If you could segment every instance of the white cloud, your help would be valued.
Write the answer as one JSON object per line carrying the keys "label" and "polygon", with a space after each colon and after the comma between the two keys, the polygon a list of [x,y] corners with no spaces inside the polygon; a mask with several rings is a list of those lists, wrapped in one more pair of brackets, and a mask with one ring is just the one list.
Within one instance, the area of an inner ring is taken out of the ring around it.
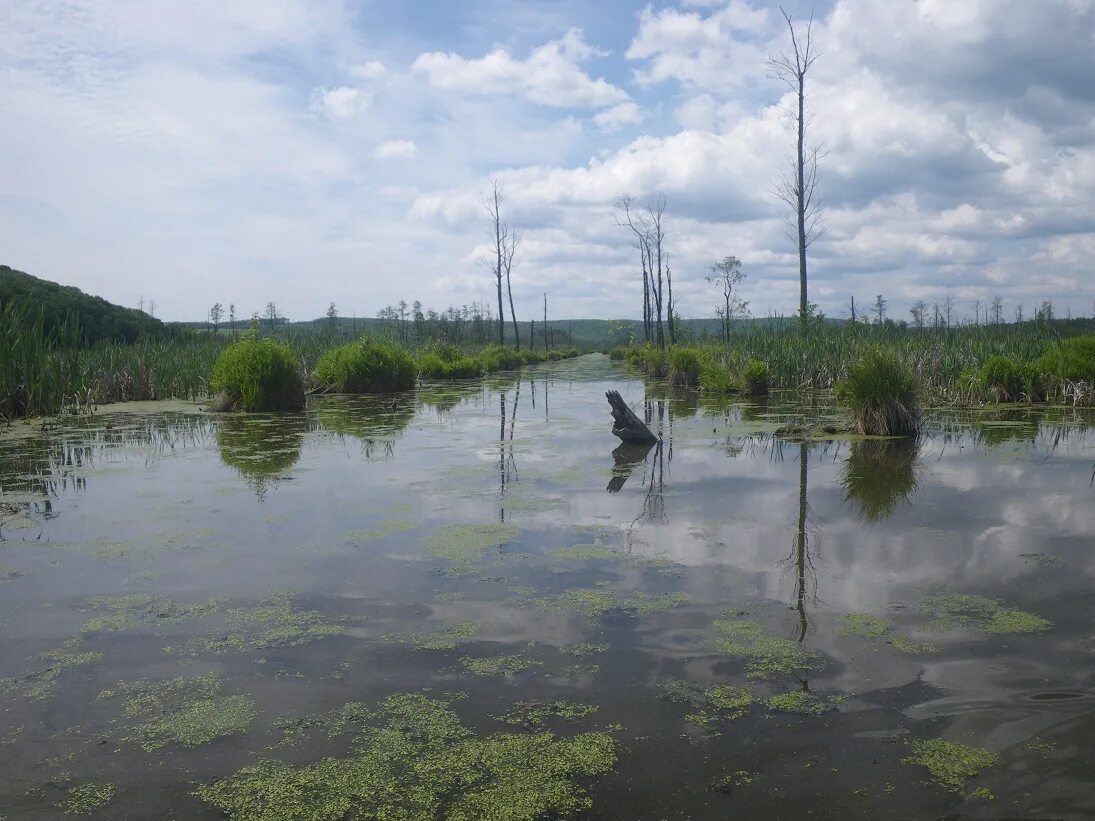
{"label": "white cloud", "polygon": [[349,74],[359,79],[367,81],[376,79],[386,74],[386,68],[382,62],[376,61],[368,61],[366,62],[352,66],[349,70]]}
{"label": "white cloud", "polygon": [[470,59],[451,52],[430,52],[419,55],[411,69],[426,75],[431,85],[438,88],[484,94],[520,94],[533,103],[546,106],[574,108],[601,108],[628,101],[630,97],[626,92],[602,79],[593,79],[577,64],[603,54],[586,43],[580,30],[572,29],[562,38],[537,47],[525,60],[515,58],[506,50],[499,47],[481,58]]}
{"label": "white cloud", "polygon": [[644,116],[642,111],[636,103],[628,101],[599,112],[593,117],[594,123],[604,131],[609,132],[616,131],[627,125],[637,125],[643,122]]}
{"label": "white cloud", "polygon": [[311,106],[313,110],[324,114],[333,119],[343,119],[351,117],[364,111],[368,104],[369,98],[362,90],[348,86],[340,86],[332,88],[318,88],[313,92]]}
{"label": "white cloud", "polygon": [[417,153],[417,146],[413,140],[399,139],[381,142],[374,151],[374,157],[381,159],[410,159],[415,157]]}

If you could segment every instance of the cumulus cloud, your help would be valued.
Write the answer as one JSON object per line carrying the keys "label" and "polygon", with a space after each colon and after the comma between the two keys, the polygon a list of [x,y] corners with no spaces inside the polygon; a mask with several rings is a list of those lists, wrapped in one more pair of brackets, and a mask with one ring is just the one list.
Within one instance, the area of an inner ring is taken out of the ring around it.
{"label": "cumulus cloud", "polygon": [[605,56],[586,43],[580,29],[571,29],[560,39],[549,42],[535,49],[524,59],[515,58],[506,49],[498,48],[481,58],[466,58],[452,52],[431,52],[420,55],[413,64],[412,69],[425,75],[432,86],[443,89],[486,94],[519,94],[539,105],[573,108],[601,108],[628,101],[630,95],[603,79],[593,79],[577,65],[595,56]]}
{"label": "cumulus cloud", "polygon": [[417,153],[417,146],[413,140],[397,139],[379,143],[374,151],[374,156],[378,159],[410,159],[415,157]]}
{"label": "cumulus cloud", "polygon": [[637,125],[643,122],[644,116],[642,111],[636,103],[628,101],[597,113],[592,119],[603,131],[610,132],[616,131],[627,125]]}
{"label": "cumulus cloud", "polygon": [[360,89],[348,86],[338,86],[331,88],[318,88],[313,93],[311,103],[312,109],[334,119],[343,119],[351,117],[365,110],[368,104],[368,96]]}

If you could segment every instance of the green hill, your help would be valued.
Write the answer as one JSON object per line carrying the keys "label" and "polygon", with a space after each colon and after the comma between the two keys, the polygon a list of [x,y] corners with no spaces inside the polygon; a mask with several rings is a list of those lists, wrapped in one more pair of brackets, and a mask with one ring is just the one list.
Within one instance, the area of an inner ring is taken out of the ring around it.
{"label": "green hill", "polygon": [[65,328],[75,328],[82,342],[89,344],[105,340],[132,342],[140,338],[170,336],[175,332],[161,321],[141,311],[116,305],[100,297],[87,294],[73,286],[64,286],[0,264],[0,310],[7,310],[11,305],[31,322],[41,316],[46,333],[54,334]]}

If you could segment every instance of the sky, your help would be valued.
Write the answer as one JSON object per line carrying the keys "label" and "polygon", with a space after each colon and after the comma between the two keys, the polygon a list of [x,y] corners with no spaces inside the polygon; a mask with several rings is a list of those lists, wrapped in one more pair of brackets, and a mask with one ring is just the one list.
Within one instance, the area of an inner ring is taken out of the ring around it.
{"label": "sky", "polygon": [[[505,190],[504,217],[523,234],[512,274],[518,318],[540,318],[545,291],[553,318],[638,317],[642,312],[638,253],[612,216],[617,196],[666,197],[665,228],[681,315],[712,316],[721,295],[705,278],[713,261],[734,254],[749,275],[741,290],[755,316],[794,313],[798,294],[797,248],[786,232],[786,209],[772,193],[794,149],[787,88],[768,75],[767,56],[790,45],[779,7],[760,0],[678,0],[671,2],[545,0],[5,0],[0,15],[0,262],[132,306],[154,300],[159,318],[199,320],[216,301],[246,317],[272,301],[292,320],[322,316],[332,300],[342,315],[370,315],[400,299],[437,308],[492,299],[489,226],[480,201],[494,179]],[[1095,312],[1095,0],[786,0],[784,8],[800,26],[814,13],[814,37],[821,54],[808,79],[809,141],[822,151],[820,191],[828,230],[810,249],[810,297],[828,316],[847,317],[849,297],[866,306],[881,293],[898,320],[914,301],[955,300],[962,316],[1000,296],[1007,318],[1052,299],[1059,315]]]}

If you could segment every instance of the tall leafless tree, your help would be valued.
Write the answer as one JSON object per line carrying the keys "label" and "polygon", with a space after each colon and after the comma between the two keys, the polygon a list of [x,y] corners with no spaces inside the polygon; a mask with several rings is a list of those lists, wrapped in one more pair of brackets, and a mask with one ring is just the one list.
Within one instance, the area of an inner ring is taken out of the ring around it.
{"label": "tall leafless tree", "polygon": [[664,288],[667,277],[669,256],[666,247],[666,239],[663,224],[666,201],[664,196],[658,195],[651,199],[644,209],[639,208],[631,196],[624,194],[617,198],[615,216],[618,225],[628,228],[635,235],[635,244],[640,252],[641,267],[643,279],[643,302],[644,336],[647,341],[655,341],[663,348],[666,340],[664,328]]}
{"label": "tall leafless tree", "polygon": [[807,145],[806,133],[810,118],[805,108],[807,75],[819,56],[812,35],[813,13],[809,18],[804,32],[797,30],[789,13],[780,7],[791,37],[791,52],[774,52],[769,55],[768,64],[771,76],[785,83],[795,94],[796,110],[790,112],[796,132],[796,152],[792,160],[790,169],[775,186],[774,194],[793,211],[794,218],[789,227],[797,245],[800,277],[800,320],[805,321],[809,314],[807,279],[807,249],[824,231],[821,203],[818,194],[820,149],[815,145]]}
{"label": "tall leafless tree", "polygon": [[510,273],[519,240],[519,233],[511,230],[502,218],[502,206],[505,200],[503,189],[496,178],[491,183],[491,192],[482,199],[482,205],[489,219],[494,247],[493,252],[484,262],[491,271],[495,281],[498,306],[497,328],[498,336],[498,344],[503,345],[505,317],[502,292],[502,284],[505,279],[509,293],[509,299],[515,334],[515,343],[518,350],[520,344],[515,315],[513,311],[512,291],[510,287]]}
{"label": "tall leafless tree", "polygon": [[516,318],[512,293],[511,272],[515,255],[521,239],[521,232],[515,229],[508,233],[508,241],[503,250],[503,263],[508,299],[515,339],[515,349],[520,351],[520,337],[519,328]]}

